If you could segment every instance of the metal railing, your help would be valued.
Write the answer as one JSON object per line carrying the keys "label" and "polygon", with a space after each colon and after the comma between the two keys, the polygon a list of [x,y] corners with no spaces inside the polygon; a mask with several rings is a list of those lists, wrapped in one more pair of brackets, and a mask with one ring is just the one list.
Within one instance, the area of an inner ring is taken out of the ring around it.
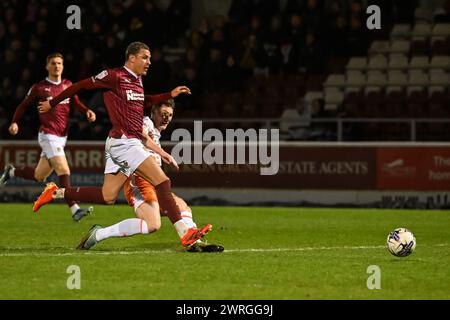
{"label": "metal railing", "polygon": [[279,129],[281,123],[285,126],[308,128],[311,124],[320,123],[332,123],[336,124],[336,141],[344,141],[343,137],[344,133],[344,125],[347,124],[358,123],[362,124],[367,123],[404,123],[409,125],[409,141],[416,141],[417,137],[417,125],[420,123],[446,123],[450,124],[450,118],[394,118],[396,119],[390,118],[306,118],[301,120],[297,119],[291,121],[286,119],[274,118],[205,118],[203,119],[174,119],[173,122],[183,124],[188,123],[192,123],[195,121],[200,121],[207,124],[210,123],[236,124],[237,123],[243,124],[248,123],[259,123],[263,128],[270,129]]}

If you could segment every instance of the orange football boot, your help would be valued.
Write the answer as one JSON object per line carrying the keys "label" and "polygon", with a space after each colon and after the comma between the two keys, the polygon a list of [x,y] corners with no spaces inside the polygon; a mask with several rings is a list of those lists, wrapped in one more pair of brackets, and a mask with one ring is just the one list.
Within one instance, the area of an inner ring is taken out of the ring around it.
{"label": "orange football boot", "polygon": [[33,207],[33,211],[36,212],[44,205],[53,201],[54,200],[53,195],[53,194],[58,188],[58,187],[55,183],[51,182],[47,184],[45,188],[41,194],[35,202]]}
{"label": "orange football boot", "polygon": [[190,228],[182,238],[180,239],[183,246],[189,246],[193,244],[198,240],[204,236],[212,229],[212,225],[211,224],[207,224],[207,225],[200,229],[201,228]]}

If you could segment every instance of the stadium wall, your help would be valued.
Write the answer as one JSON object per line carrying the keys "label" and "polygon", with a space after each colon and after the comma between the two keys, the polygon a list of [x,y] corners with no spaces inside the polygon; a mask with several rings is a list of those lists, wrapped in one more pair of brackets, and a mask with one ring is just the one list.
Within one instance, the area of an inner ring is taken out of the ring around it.
{"label": "stadium wall", "polygon": [[[354,206],[396,208],[450,208],[450,143],[314,143],[280,142],[278,173],[274,175],[261,175],[261,164],[240,164],[236,165],[218,164],[182,164],[180,172],[176,173],[167,168],[176,192],[187,199],[193,204],[226,205],[266,205],[303,206]],[[67,144],[66,153],[72,172],[72,185],[101,185],[103,180],[104,142],[82,142],[72,141]],[[36,166],[41,151],[35,141],[2,141],[0,145],[0,167],[10,162],[18,166]],[[12,179],[7,187],[0,191],[1,201],[29,201],[41,190],[41,186],[31,181]],[[167,143],[164,148],[171,149],[175,143]],[[246,154],[248,159],[248,144]]]}

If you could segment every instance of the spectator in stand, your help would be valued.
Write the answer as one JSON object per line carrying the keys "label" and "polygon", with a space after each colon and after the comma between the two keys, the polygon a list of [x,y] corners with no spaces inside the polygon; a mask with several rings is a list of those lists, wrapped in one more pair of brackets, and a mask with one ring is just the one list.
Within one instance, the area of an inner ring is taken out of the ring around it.
{"label": "spectator in stand", "polygon": [[323,18],[322,13],[322,9],[319,5],[318,0],[307,0],[306,4],[306,8],[304,13],[303,15],[304,23],[307,27],[309,30],[313,30],[313,32],[317,34],[321,34],[322,32]]}
{"label": "spectator in stand", "polygon": [[264,53],[264,57],[269,74],[276,74],[280,70],[281,62],[281,54],[279,50],[282,36],[282,24],[280,15],[274,15],[271,19],[268,32],[266,32],[262,40],[262,49]]}
{"label": "spectator in stand", "polygon": [[300,50],[299,62],[299,66],[303,72],[303,70],[309,73],[319,73],[323,70],[323,66],[324,56],[323,51],[319,44],[316,37],[312,32],[308,32],[305,37],[305,43]]}

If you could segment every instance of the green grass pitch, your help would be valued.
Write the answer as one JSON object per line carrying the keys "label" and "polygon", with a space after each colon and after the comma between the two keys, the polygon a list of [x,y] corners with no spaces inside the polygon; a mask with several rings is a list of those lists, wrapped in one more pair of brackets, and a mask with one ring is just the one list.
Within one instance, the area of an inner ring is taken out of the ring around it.
{"label": "green grass pitch", "polygon": [[[96,206],[94,214],[77,223],[71,220],[68,208],[63,205],[53,204],[42,208],[38,214],[32,213],[31,204],[0,204],[0,299],[168,299],[172,300],[223,299],[294,299],[450,299],[450,232],[450,211],[351,209],[272,208],[235,207],[194,207],[194,217],[199,225],[213,223],[213,229],[207,236],[208,241],[223,244],[226,248],[224,253],[188,253],[181,250],[176,233],[165,217],[160,231],[154,234],[106,240],[86,253],[73,249],[92,224],[108,225],[133,216],[131,209],[125,205]],[[407,258],[395,258],[386,249],[386,234],[398,227],[407,227],[413,231],[417,240],[417,250]],[[68,290],[67,281],[70,276],[66,269],[73,264],[80,267],[81,289]],[[368,290],[367,279],[373,274],[366,272],[371,265],[379,266],[381,273],[381,289]]]}

